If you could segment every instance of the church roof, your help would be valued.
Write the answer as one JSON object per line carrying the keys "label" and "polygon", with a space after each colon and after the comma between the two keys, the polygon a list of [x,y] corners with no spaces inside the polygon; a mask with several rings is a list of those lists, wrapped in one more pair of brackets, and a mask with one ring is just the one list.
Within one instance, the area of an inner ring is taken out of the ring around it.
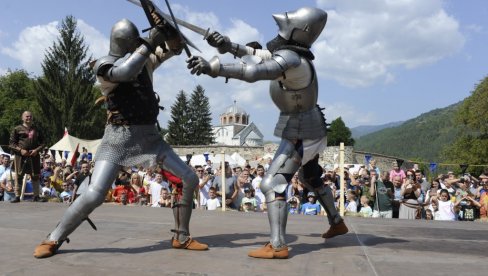
{"label": "church roof", "polygon": [[248,113],[242,108],[236,104],[236,101],[234,101],[234,104],[226,108],[222,115],[225,114],[233,114],[248,115]]}

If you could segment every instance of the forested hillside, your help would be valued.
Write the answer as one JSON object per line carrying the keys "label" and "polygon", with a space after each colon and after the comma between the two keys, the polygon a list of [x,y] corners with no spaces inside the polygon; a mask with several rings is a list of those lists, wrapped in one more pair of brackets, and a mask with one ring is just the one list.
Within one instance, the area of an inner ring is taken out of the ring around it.
{"label": "forested hillside", "polygon": [[452,144],[460,132],[460,125],[456,126],[453,122],[455,114],[462,102],[441,109],[436,109],[405,122],[397,127],[387,128],[361,137],[356,140],[355,149],[375,153],[381,153],[387,155],[410,159],[419,159],[425,161],[442,161],[440,154],[445,145]]}

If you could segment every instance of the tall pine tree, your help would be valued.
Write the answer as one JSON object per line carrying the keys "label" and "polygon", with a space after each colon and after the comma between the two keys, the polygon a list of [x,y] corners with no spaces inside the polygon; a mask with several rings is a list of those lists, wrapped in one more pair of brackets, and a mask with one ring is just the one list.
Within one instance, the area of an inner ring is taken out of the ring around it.
{"label": "tall pine tree", "polygon": [[190,145],[190,142],[188,138],[190,135],[188,128],[189,122],[188,108],[189,104],[186,94],[182,89],[177,96],[176,101],[171,107],[171,120],[168,121],[168,129],[167,142],[172,145]]}
{"label": "tall pine tree", "polygon": [[72,135],[82,138],[89,139],[101,138],[103,131],[105,114],[100,107],[93,104],[100,90],[94,88],[95,76],[89,68],[87,55],[88,47],[84,44],[84,39],[77,31],[77,20],[72,16],[67,16],[61,23],[59,30],[60,37],[46,52],[42,65],[43,75],[38,79],[36,84],[37,92],[35,97],[39,105],[39,114],[36,119],[41,124],[48,143],[53,143],[60,139],[66,126]]}
{"label": "tall pine tree", "polygon": [[328,132],[327,137],[327,144],[330,146],[339,146],[341,142],[343,142],[345,146],[353,146],[355,142],[353,138],[350,130],[345,124],[341,117],[339,117],[331,122]]}
{"label": "tall pine tree", "polygon": [[202,86],[198,85],[193,92],[189,104],[190,108],[189,113],[189,120],[190,124],[188,125],[189,141],[189,145],[208,145],[214,143],[211,120],[212,121],[210,109],[209,100],[207,96],[205,96],[205,91]]}

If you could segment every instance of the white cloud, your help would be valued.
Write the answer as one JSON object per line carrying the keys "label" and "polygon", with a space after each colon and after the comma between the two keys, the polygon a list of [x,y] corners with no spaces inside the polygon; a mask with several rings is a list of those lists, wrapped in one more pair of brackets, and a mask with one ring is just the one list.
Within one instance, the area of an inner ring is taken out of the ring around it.
{"label": "white cloud", "polygon": [[44,25],[40,25],[28,27],[21,31],[17,40],[9,47],[0,49],[2,53],[7,55],[14,59],[19,60],[24,70],[38,74],[41,72],[41,63],[44,57],[45,51],[52,45],[53,41],[57,38],[58,34],[57,26],[59,22],[55,21]]}
{"label": "white cloud", "polygon": [[105,37],[101,32],[81,19],[77,19],[77,27],[79,31],[85,40],[85,44],[89,46],[89,55],[91,54],[95,58],[103,56],[107,54],[109,50],[109,38]]}
{"label": "white cloud", "polygon": [[[47,51],[59,37],[58,25],[59,21],[54,21],[47,24],[28,27],[21,31],[16,41],[9,47],[2,47],[1,52],[19,61],[23,69],[28,72],[32,72],[37,75],[41,75],[41,64]],[[106,54],[108,51],[109,40],[100,32],[93,27],[87,24],[82,20],[78,18],[78,30],[85,39],[85,43],[89,46],[90,54],[91,52],[95,58]]]}
{"label": "white cloud", "polygon": [[328,124],[339,117],[346,123],[348,127],[354,127],[360,125],[368,125],[375,124],[377,119],[375,113],[371,111],[366,112],[362,112],[352,105],[347,103],[339,102],[334,103],[329,103],[324,111]]}
{"label": "white cloud", "polygon": [[327,78],[333,79],[349,87],[368,86],[380,80],[387,83],[395,78],[391,70],[395,67],[414,68],[435,62],[456,53],[463,47],[465,39],[459,30],[459,23],[442,9],[442,0],[422,1],[410,0],[396,1],[384,0],[372,1],[332,0],[318,0],[317,4],[328,12],[328,23],[318,42],[314,46],[314,52],[317,57],[316,62],[317,68],[321,75]]}

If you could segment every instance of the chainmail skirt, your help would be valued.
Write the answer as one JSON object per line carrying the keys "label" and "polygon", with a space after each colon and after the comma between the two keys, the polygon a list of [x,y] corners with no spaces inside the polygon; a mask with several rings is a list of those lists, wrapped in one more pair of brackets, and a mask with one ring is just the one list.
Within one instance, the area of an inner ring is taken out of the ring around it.
{"label": "chainmail skirt", "polygon": [[105,129],[104,135],[95,157],[95,161],[105,160],[126,167],[141,165],[147,167],[151,167],[157,163],[157,156],[164,151],[172,149],[162,138],[155,125],[136,125],[124,126],[108,124]]}

